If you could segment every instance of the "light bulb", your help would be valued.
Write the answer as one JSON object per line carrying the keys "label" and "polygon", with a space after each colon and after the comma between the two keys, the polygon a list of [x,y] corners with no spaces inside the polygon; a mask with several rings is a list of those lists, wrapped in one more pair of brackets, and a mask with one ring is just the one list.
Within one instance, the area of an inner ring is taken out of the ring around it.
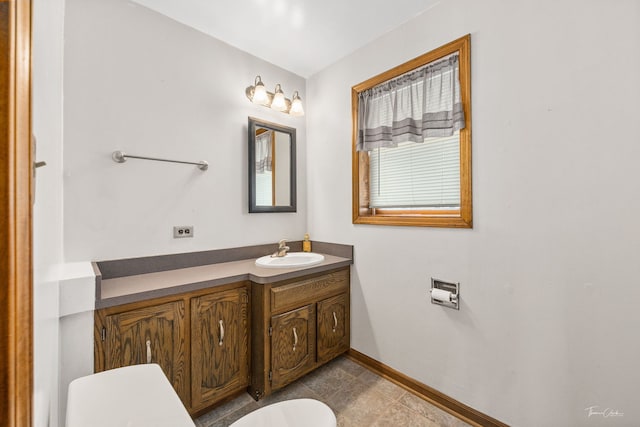
{"label": "light bulb", "polygon": [[293,95],[290,110],[289,109],[289,114],[293,116],[303,116],[304,114],[304,110],[302,104],[301,99],[299,96],[298,91],[295,91]]}
{"label": "light bulb", "polygon": [[264,85],[261,80],[260,76],[257,76],[255,82],[254,91],[252,99],[252,102],[256,104],[266,104],[268,101],[268,97],[266,89]]}
{"label": "light bulb", "polygon": [[283,111],[287,108],[285,99],[284,94],[281,88],[280,84],[277,84],[275,89],[275,93],[271,104],[271,108],[277,111]]}

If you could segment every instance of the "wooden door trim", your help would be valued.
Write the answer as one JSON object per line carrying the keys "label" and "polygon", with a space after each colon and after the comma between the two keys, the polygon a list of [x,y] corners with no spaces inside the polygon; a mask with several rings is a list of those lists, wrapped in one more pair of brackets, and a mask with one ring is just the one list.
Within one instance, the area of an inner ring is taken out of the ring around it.
{"label": "wooden door trim", "polygon": [[0,85],[0,127],[2,134],[0,141],[0,342],[0,400],[1,426],[30,426],[32,422],[33,368],[32,348],[33,344],[32,283],[31,154],[31,2],[27,0],[1,0],[0,5],[0,77],[2,81]]}

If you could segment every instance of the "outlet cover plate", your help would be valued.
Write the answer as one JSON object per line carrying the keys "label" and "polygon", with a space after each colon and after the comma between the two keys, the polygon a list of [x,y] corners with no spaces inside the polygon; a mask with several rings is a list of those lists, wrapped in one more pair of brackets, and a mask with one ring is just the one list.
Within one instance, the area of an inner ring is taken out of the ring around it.
{"label": "outlet cover plate", "polygon": [[192,226],[174,226],[173,229],[173,237],[176,238],[182,238],[193,237],[194,231],[194,227]]}

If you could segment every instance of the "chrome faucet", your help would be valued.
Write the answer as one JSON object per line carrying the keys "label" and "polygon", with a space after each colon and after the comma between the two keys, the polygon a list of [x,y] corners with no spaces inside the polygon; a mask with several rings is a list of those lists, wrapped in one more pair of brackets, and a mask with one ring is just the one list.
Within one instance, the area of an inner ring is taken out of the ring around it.
{"label": "chrome faucet", "polygon": [[271,255],[271,257],[282,257],[286,256],[286,254],[290,249],[286,244],[286,239],[282,239],[281,241],[280,239],[278,246],[278,250]]}

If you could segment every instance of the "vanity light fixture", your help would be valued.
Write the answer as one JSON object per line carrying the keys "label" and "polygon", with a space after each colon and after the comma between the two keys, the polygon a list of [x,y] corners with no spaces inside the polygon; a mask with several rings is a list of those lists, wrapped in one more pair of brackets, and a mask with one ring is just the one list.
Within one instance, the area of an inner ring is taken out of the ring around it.
{"label": "vanity light fixture", "polygon": [[304,116],[304,111],[298,91],[295,91],[291,100],[285,97],[284,93],[280,84],[276,84],[274,93],[268,92],[265,87],[259,75],[255,77],[254,85],[246,88],[245,93],[247,97],[251,102],[272,108],[277,111],[287,113],[293,116]]}

